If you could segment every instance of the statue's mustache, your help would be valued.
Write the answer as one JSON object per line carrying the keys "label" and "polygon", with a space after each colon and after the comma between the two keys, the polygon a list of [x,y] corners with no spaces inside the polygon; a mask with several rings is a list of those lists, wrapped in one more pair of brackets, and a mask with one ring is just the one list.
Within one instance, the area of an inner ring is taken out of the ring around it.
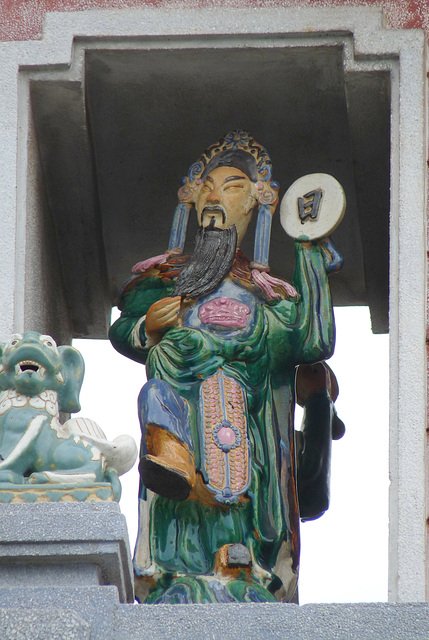
{"label": "statue's mustache", "polygon": [[202,215],[202,219],[203,219],[205,215],[210,215],[210,212],[214,212],[219,211],[222,215],[222,222],[225,223],[226,221],[226,213],[224,209],[221,205],[208,205],[203,208]]}

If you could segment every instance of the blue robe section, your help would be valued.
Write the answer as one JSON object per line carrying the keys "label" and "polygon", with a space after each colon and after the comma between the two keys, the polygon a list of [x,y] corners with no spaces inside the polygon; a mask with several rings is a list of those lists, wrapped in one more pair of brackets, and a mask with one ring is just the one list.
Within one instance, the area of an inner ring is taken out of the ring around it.
{"label": "blue robe section", "polygon": [[142,446],[141,455],[147,454],[146,443],[146,429],[149,424],[158,426],[164,428],[188,446],[191,451],[193,450],[193,445],[190,432],[189,410],[186,402],[172,389],[170,385],[162,380],[156,379],[151,379],[144,386],[139,394],[138,403],[138,408],[142,434]]}

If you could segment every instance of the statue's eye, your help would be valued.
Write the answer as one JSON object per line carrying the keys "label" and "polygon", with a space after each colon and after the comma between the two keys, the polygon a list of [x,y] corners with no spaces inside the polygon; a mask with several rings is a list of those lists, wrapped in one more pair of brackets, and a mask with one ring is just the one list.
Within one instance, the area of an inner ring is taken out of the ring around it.
{"label": "statue's eye", "polygon": [[41,335],[40,340],[43,344],[45,346],[52,349],[56,352],[58,352],[56,343],[52,338],[51,336],[47,336]]}
{"label": "statue's eye", "polygon": [[7,345],[7,347],[11,347],[15,346],[21,341],[23,336],[20,334],[13,334],[10,339]]}

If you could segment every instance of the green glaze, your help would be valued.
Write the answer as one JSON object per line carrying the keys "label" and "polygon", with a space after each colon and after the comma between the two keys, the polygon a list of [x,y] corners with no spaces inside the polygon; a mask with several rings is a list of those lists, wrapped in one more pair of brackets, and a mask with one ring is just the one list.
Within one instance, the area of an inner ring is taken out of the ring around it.
{"label": "green glaze", "polygon": [[[59,410],[68,413],[80,411],[79,396],[84,374],[84,362],[80,353],[72,347],[66,345],[58,347],[50,336],[43,336],[35,332],[28,331],[23,335],[14,334],[8,343],[0,343],[0,355],[2,367],[0,374],[0,390],[14,389],[20,394],[33,397],[46,390],[55,391],[58,395]],[[32,360],[43,366],[45,370],[43,375],[34,374],[29,371],[17,375],[15,368],[16,363],[25,360]]]}
{"label": "green glaze", "polygon": [[[160,575],[146,602],[218,602],[207,582],[214,574],[215,554],[222,545],[236,542],[244,544],[252,554],[254,569],[250,578],[229,580],[221,601],[275,600],[274,593],[287,600],[295,600],[299,549],[298,514],[296,497],[292,413],[296,364],[323,360],[332,354],[334,343],[334,324],[326,270],[327,254],[319,243],[296,243],[296,270],[293,283],[300,294],[296,298],[268,299],[257,285],[240,281],[230,274],[229,279],[253,294],[257,302],[252,332],[225,338],[221,331],[183,326],[168,329],[157,346],[148,349],[143,317],[154,302],[171,294],[174,282],[156,275],[136,279],[133,287],[124,293],[121,301],[122,315],[110,329],[110,338],[116,349],[128,357],[147,365],[147,379],[156,378],[166,381],[189,405],[196,469],[204,475],[200,451],[202,426],[198,408],[201,381],[219,371],[238,381],[246,391],[251,458],[251,479],[246,502],[227,506],[210,507],[193,500],[177,501],[158,496],[152,501],[150,513],[150,540],[151,568],[136,565],[136,575],[142,579],[147,575]],[[279,555],[286,559],[276,567]],[[138,326],[139,345],[134,338]],[[140,498],[146,500],[144,486]]]}
{"label": "green glaze", "polygon": [[[261,586],[259,582],[247,578],[243,572],[233,580],[225,584],[216,581],[208,576],[206,579],[197,575],[193,575],[176,577],[170,574],[164,574],[146,600],[146,604],[178,604],[192,602],[197,604],[218,603],[220,593],[224,602],[277,602],[276,598]],[[213,589],[215,584],[215,592]]]}
{"label": "green glaze", "polygon": [[[61,490],[57,491],[49,490],[51,491],[47,491],[45,495],[48,497],[49,501],[53,502],[57,502],[60,501],[61,497]],[[68,489],[68,492],[70,492],[70,489]],[[71,493],[74,495],[74,492]]]}
{"label": "green glaze", "polygon": [[99,488],[99,484],[95,489],[95,493],[97,497],[101,500],[107,500],[111,499],[112,494],[112,490],[110,486],[108,484],[107,486],[103,488]]}
{"label": "green glaze", "polygon": [[78,501],[85,501],[89,496],[91,491],[79,489],[76,489],[71,492],[71,495]]}
{"label": "green glaze", "polygon": [[[36,501],[38,493],[31,490],[38,486],[60,487],[59,491],[45,492],[45,497],[53,501],[60,500],[76,484],[74,499],[84,501],[93,489],[82,489],[82,483],[105,483],[110,493],[112,488],[116,499],[120,498],[120,485],[116,472],[85,437],[86,431],[73,431],[75,424],[72,419],[61,425],[59,412],[74,412],[80,410],[79,395],[84,373],[84,363],[81,354],[70,346],[57,346],[51,337],[28,331],[24,335],[14,334],[6,344],[0,343],[0,500],[6,502],[19,494],[21,501],[30,502]],[[100,429],[93,423],[89,429]],[[86,427],[85,418],[80,420]],[[20,487],[29,489],[21,492]],[[9,493],[13,486],[15,492]]]}
{"label": "green glaze", "polygon": [[31,503],[36,501],[38,496],[33,493],[29,492],[24,492],[26,493],[21,493],[20,496],[24,501],[25,502]]}
{"label": "green glaze", "polygon": [[[296,269],[293,286],[271,275],[268,266],[271,224],[278,200],[279,184],[273,180],[270,155],[247,131],[233,130],[207,149],[190,168],[180,187],[167,253],[136,263],[132,277],[123,287],[119,297],[121,316],[110,329],[110,340],[120,353],[146,365],[148,379],[139,396],[138,407],[142,436],[140,474],[141,480],[139,533],[134,561],[137,599],[152,603],[297,601],[297,577],[299,557],[299,516],[293,419],[296,365],[314,363],[331,356],[334,345],[334,324],[326,272],[341,268],[342,260],[328,239],[312,242],[302,236],[296,243]],[[192,256],[183,256],[189,212],[194,207],[199,227]],[[254,214],[256,218],[253,260],[250,264],[239,249]],[[330,417],[312,426],[323,431],[330,445]],[[316,464],[325,452],[309,451]],[[308,444],[303,433],[303,452],[310,450]]]}

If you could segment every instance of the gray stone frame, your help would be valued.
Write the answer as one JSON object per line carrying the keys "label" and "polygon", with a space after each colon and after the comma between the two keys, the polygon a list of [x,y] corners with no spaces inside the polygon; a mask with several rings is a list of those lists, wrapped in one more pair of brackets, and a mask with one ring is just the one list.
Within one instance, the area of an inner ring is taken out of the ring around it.
{"label": "gray stone frame", "polygon": [[[2,225],[0,244],[2,258],[0,335],[2,339],[37,322],[47,325],[57,322],[58,333],[67,338],[71,334],[66,300],[61,297],[61,275],[44,256],[43,243],[55,237],[40,212],[44,199],[37,172],[41,170],[33,137],[29,85],[32,69],[43,70],[51,77],[66,70],[69,79],[82,73],[83,50],[100,46],[113,48],[144,47],[154,37],[166,47],[182,47],[190,37],[201,47],[207,46],[205,39],[210,36],[210,47],[242,47],[244,37],[259,47],[274,47],[286,40],[290,46],[321,46],[336,43],[344,47],[345,71],[389,72],[391,80],[391,106],[390,302],[389,307],[390,330],[390,597],[392,601],[424,601],[427,597],[426,539],[427,485],[425,466],[426,425],[426,171],[427,149],[426,118],[426,79],[427,57],[424,33],[416,30],[392,31],[383,28],[381,11],[367,7],[330,9],[301,7],[297,9],[233,9],[105,11],[48,14],[42,41],[0,43],[0,64],[2,83],[0,98],[0,147],[2,151],[2,170],[0,174],[0,194]],[[55,320],[48,310],[55,302]],[[356,389],[357,397],[362,397],[363,389]]]}

